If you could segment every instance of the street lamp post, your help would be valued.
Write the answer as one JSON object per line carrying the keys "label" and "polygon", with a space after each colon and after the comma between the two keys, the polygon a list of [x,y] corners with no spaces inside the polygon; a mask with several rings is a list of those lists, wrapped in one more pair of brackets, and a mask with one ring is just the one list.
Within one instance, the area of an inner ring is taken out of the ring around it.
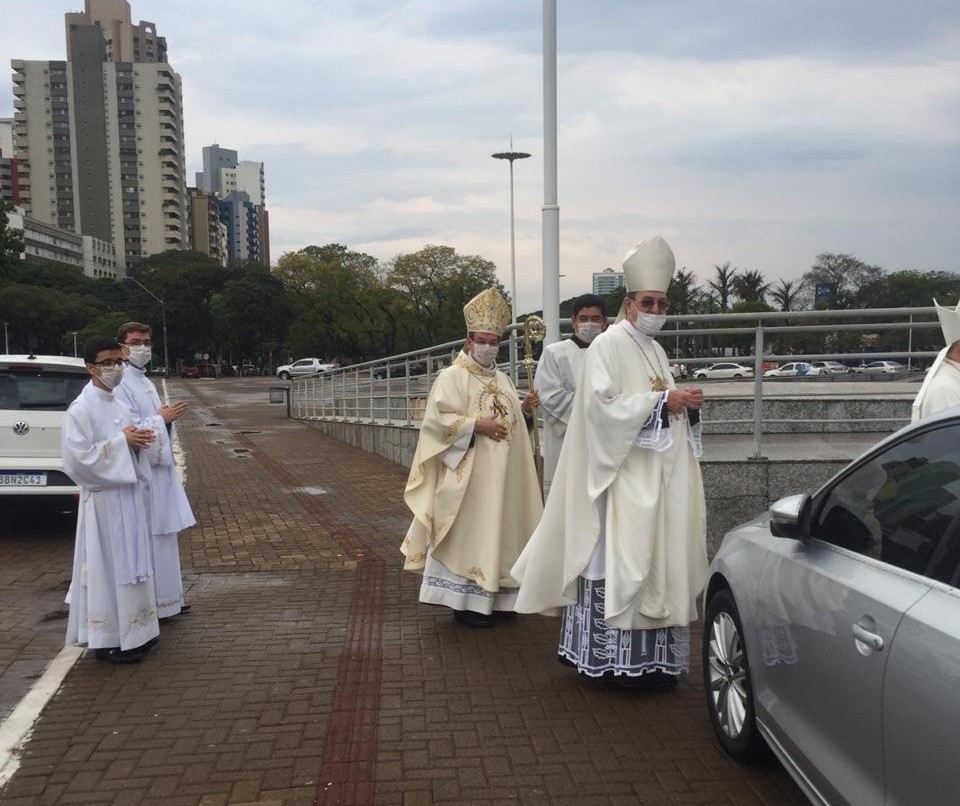
{"label": "street lamp post", "polygon": [[2,323],[4,330],[5,354],[10,354],[9,345],[8,331],[8,327],[9,323],[7,321],[3,321]]}
{"label": "street lamp post", "polygon": [[[510,194],[510,237],[511,259],[511,325],[517,325],[517,300],[515,254],[515,223],[514,200],[514,161],[529,158],[531,154],[524,152],[514,151],[511,138],[511,151],[495,153],[491,155],[494,159],[509,160]],[[516,333],[515,328],[511,330],[510,353],[511,371],[516,381]]]}
{"label": "street lamp post", "polygon": [[165,309],[166,305],[164,299],[156,295],[137,280],[131,276],[127,275],[124,280],[135,283],[138,286],[161,305],[161,312],[164,347],[164,371],[165,375],[169,375],[168,341]]}
{"label": "street lamp post", "polygon": [[74,357],[78,357],[77,340],[78,331],[73,331],[72,334],[73,339],[73,343]]}

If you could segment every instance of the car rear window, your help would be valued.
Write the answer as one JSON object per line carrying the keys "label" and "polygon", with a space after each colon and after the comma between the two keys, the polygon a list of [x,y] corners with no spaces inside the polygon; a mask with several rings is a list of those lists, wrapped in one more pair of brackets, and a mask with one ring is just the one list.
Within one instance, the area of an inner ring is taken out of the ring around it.
{"label": "car rear window", "polygon": [[0,370],[0,409],[31,409],[64,411],[77,396],[89,380],[89,375],[85,372],[70,371],[58,368],[47,368],[9,366]]}

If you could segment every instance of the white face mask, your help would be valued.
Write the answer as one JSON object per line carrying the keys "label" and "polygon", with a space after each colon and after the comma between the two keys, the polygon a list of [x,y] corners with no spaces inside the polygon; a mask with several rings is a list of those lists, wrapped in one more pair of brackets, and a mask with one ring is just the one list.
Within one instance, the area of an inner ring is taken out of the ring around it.
{"label": "white face mask", "polygon": [[132,346],[128,348],[129,352],[128,359],[135,367],[142,369],[152,360],[152,348],[149,346]]}
{"label": "white face mask", "polygon": [[121,383],[123,372],[123,366],[119,365],[109,369],[101,367],[100,378],[101,383],[108,389],[112,390]]}
{"label": "white face mask", "polygon": [[646,335],[652,337],[656,335],[663,326],[666,320],[666,314],[654,314],[638,312],[636,319],[633,323],[637,330]]}
{"label": "white face mask", "polygon": [[576,336],[583,342],[589,344],[602,332],[603,328],[602,323],[596,322],[584,322],[576,324]]}
{"label": "white face mask", "polygon": [[477,363],[486,368],[491,367],[495,362],[499,352],[499,345],[493,345],[479,344],[475,343],[470,354]]}

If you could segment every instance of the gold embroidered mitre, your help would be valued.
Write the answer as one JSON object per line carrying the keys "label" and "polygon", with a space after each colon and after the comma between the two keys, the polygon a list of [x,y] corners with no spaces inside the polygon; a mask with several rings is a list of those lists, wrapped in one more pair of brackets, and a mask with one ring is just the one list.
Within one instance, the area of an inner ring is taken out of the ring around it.
{"label": "gold embroidered mitre", "polygon": [[482,292],[469,301],[463,309],[467,332],[478,332],[493,333],[499,336],[507,329],[511,320],[511,313],[510,308],[506,301],[496,288],[492,287]]}

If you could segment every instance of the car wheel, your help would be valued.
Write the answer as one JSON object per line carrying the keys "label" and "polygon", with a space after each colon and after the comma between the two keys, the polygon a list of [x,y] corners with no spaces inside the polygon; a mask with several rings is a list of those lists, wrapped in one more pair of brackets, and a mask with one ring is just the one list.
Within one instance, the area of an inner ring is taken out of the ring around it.
{"label": "car wheel", "polygon": [[289,380],[291,376],[290,375],[289,373],[284,371],[284,372],[279,373],[278,377],[282,380]]}
{"label": "car wheel", "polygon": [[710,599],[705,611],[702,641],[703,672],[708,708],[716,736],[725,752],[739,761],[752,761],[765,752],[765,743],[756,726],[751,677],[739,614],[732,593],[727,589],[718,590]]}
{"label": "car wheel", "polygon": [[705,378],[706,376],[702,373],[695,373],[693,377],[695,378],[693,379],[701,380]]}
{"label": "car wheel", "polygon": [[743,376],[741,373],[737,373],[732,376],[736,379],[742,378]]}

